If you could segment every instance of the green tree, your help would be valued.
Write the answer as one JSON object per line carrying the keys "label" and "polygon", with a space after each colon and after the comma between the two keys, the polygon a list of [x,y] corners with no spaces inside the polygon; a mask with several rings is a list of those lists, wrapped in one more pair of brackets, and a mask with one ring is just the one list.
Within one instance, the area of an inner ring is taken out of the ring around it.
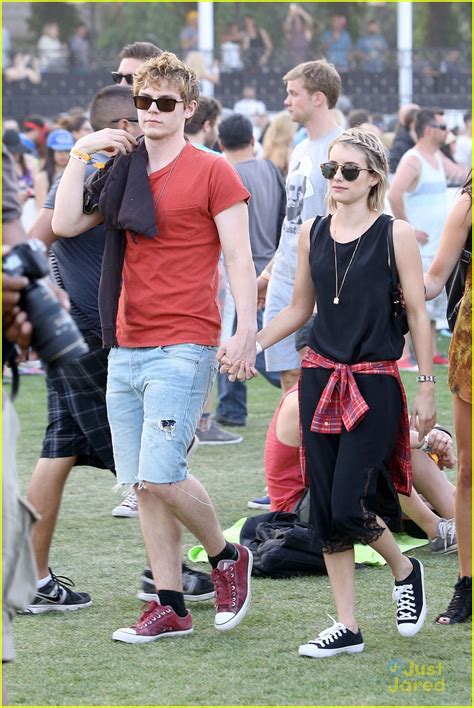
{"label": "green tree", "polygon": [[43,26],[50,22],[55,22],[59,25],[60,31],[60,37],[62,41],[67,41],[81,20],[77,7],[74,3],[60,2],[48,2],[44,3],[30,3],[31,13],[28,19],[28,27],[32,37],[36,40],[40,37]]}

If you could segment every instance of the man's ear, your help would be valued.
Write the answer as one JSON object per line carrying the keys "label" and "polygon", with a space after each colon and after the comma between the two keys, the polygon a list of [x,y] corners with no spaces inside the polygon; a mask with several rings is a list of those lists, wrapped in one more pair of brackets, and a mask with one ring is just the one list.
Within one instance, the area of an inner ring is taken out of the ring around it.
{"label": "man's ear", "polygon": [[193,100],[185,107],[184,112],[184,114],[186,119],[190,119],[194,114],[196,110],[198,105],[197,101]]}

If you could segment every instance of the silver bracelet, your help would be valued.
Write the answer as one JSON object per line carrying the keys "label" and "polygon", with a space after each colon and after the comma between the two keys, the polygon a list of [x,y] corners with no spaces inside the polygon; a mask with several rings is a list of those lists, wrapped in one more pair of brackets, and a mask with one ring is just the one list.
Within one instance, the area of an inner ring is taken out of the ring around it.
{"label": "silver bracelet", "polygon": [[256,354],[257,356],[264,351],[261,345],[257,340],[256,342]]}
{"label": "silver bracelet", "polygon": [[416,377],[417,384],[418,383],[429,382],[435,384],[436,382],[436,377],[433,375],[425,375],[421,374]]}

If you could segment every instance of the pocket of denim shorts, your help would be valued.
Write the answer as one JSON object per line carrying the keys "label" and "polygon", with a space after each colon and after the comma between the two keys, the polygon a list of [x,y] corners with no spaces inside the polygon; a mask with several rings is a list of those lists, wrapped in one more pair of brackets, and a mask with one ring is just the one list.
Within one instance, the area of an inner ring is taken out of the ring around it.
{"label": "pocket of denim shorts", "polygon": [[184,343],[173,345],[163,346],[158,348],[168,357],[189,361],[194,363],[197,365],[201,359],[204,347],[202,345],[190,343]]}

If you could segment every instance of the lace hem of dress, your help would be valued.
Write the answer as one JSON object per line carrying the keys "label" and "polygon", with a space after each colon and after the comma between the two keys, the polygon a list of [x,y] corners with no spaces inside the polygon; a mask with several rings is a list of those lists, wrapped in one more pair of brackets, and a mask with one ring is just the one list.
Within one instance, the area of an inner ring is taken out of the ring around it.
{"label": "lace hem of dress", "polygon": [[384,473],[385,467],[377,466],[369,470],[363,496],[359,499],[359,504],[362,516],[361,520],[362,524],[362,528],[354,525],[353,534],[346,534],[335,539],[323,540],[322,549],[324,553],[329,554],[340,553],[352,549],[355,543],[360,543],[365,545],[369,545],[377,541],[383,533],[386,528],[380,526],[377,521],[376,514],[368,509],[367,504],[367,499],[371,487],[376,488],[378,475]]}

